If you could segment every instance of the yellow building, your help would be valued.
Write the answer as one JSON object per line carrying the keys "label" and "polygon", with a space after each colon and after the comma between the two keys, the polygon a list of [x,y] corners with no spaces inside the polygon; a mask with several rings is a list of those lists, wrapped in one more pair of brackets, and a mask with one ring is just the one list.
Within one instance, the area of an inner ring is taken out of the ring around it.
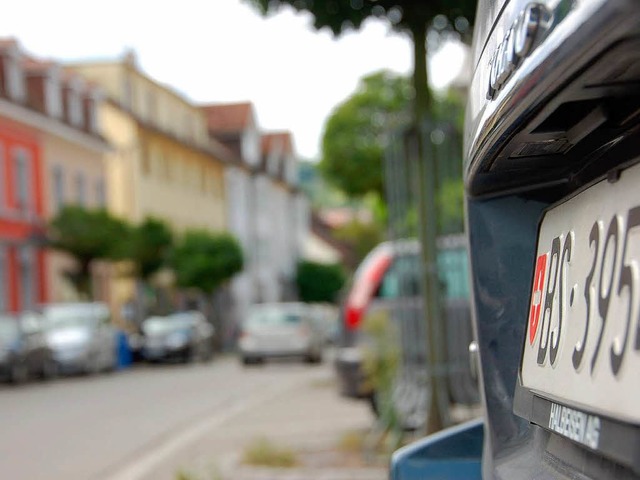
{"label": "yellow building", "polygon": [[[104,62],[75,64],[68,67],[91,82],[100,85],[107,98],[99,112],[99,119],[103,134],[113,148],[107,159],[108,171],[109,208],[115,214],[133,223],[137,223],[150,216],[164,220],[178,233],[194,228],[221,231],[226,229],[226,200],[224,174],[226,150],[209,138],[206,120],[202,111],[171,89],[158,83],[139,70],[132,53],[120,60]],[[120,279],[114,289],[114,294],[121,303],[133,298],[133,281]]]}

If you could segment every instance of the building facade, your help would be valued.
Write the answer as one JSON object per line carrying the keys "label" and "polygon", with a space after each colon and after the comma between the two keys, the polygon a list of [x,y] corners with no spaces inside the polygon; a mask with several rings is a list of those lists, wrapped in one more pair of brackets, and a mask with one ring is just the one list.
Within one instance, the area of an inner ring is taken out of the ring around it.
{"label": "building facade", "polygon": [[[65,203],[80,203],[93,206],[106,205],[106,186],[104,158],[108,145],[100,135],[96,116],[101,99],[99,90],[76,77],[66,75],[56,63],[39,61],[24,53],[16,40],[0,40],[0,310],[17,311],[32,308],[43,302],[75,299],[73,288],[66,280],[68,271],[74,268],[73,259],[59,252],[44,250],[43,237],[47,223]],[[98,299],[107,300],[108,292],[97,268],[95,282]]]}
{"label": "building facade", "polygon": [[308,230],[308,201],[297,188],[297,162],[290,133],[263,134],[258,127],[253,105],[247,103],[209,105],[201,107],[207,116],[209,135],[222,143],[233,155],[233,160],[228,164],[226,177],[229,202],[229,229],[239,238],[245,252],[245,270],[233,279],[232,288],[236,318],[241,320],[250,304],[295,299],[294,277],[296,265],[302,253],[302,244]]}
{"label": "building facade", "polygon": [[[140,70],[133,55],[129,54],[120,60],[69,65],[68,69],[103,87],[107,99],[99,113],[99,119],[105,136],[113,147],[108,156],[109,172],[109,208],[114,214],[135,224],[151,217],[163,220],[178,234],[190,229],[202,229],[217,233],[227,229],[227,209],[225,173],[227,151],[208,136],[205,116],[200,109],[169,88],[158,83]],[[118,305],[123,305],[136,297],[134,279],[122,278],[113,286]]]}

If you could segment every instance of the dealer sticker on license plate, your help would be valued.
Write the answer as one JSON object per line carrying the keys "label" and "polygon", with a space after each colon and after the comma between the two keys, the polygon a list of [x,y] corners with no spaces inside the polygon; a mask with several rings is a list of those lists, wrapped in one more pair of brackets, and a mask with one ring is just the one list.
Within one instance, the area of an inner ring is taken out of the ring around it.
{"label": "dealer sticker on license plate", "polygon": [[[626,422],[640,424],[640,164],[624,171],[616,182],[603,180],[546,213],[540,227],[527,330],[521,366],[522,385],[533,392],[564,404]],[[562,419],[565,412],[560,409],[551,419]],[[550,424],[547,428],[564,431],[563,419],[557,429]]]}

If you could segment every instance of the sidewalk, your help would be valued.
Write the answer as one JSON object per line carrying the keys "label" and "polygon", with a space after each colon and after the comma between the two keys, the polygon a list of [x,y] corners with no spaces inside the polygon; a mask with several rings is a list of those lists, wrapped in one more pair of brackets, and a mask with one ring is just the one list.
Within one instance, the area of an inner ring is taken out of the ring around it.
{"label": "sidewalk", "polygon": [[[274,393],[255,407],[238,412],[192,440],[176,453],[161,461],[140,478],[144,480],[177,480],[179,471],[188,475],[182,478],[197,480],[383,480],[388,477],[387,466],[368,467],[361,465],[354,466],[348,455],[341,451],[340,444],[346,434],[369,431],[374,420],[367,403],[342,398],[338,395],[332,368],[328,366],[310,370],[302,385],[298,383],[274,388]],[[254,468],[243,464],[242,457],[248,446],[262,438],[276,446],[288,449],[295,453],[299,466],[284,469]]]}

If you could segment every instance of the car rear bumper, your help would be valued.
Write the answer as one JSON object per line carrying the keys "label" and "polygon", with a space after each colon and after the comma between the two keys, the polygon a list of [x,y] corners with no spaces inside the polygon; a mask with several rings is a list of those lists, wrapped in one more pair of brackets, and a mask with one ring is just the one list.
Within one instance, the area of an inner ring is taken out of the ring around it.
{"label": "car rear bumper", "polygon": [[178,348],[160,347],[143,347],[141,351],[143,359],[150,361],[174,360],[183,358],[190,353],[190,348],[187,346]]}
{"label": "car rear bumper", "polygon": [[58,369],[61,373],[68,374],[78,373],[86,370],[89,363],[90,357],[89,352],[84,349],[71,349],[67,350],[58,350],[53,352],[53,358],[57,365]]}
{"label": "car rear bumper", "polygon": [[240,355],[245,358],[276,358],[297,357],[306,356],[311,353],[311,349],[307,347],[308,348],[295,348],[274,350],[268,349],[240,349]]}
{"label": "car rear bumper", "polygon": [[354,398],[367,398],[371,396],[373,392],[373,388],[368,380],[363,368],[362,356],[359,350],[353,347],[345,347],[343,348],[338,348],[336,352],[335,366],[339,384],[339,392],[344,396]]}

